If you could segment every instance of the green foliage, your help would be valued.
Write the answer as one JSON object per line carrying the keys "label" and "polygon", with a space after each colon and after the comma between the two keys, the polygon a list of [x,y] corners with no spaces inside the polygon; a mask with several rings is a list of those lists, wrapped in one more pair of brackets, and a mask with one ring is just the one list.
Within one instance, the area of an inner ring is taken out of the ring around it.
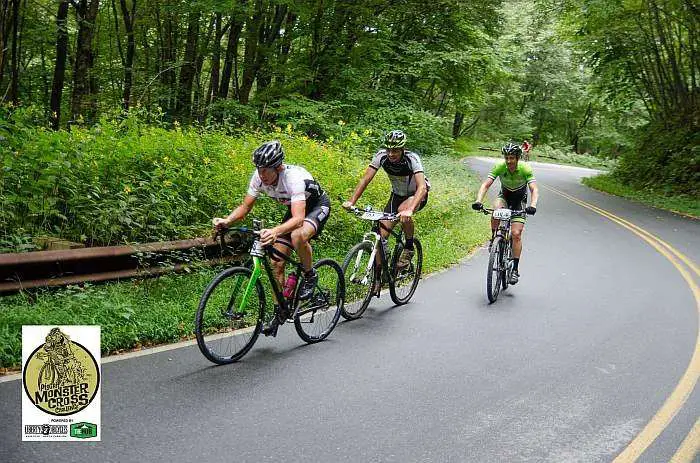
{"label": "green foliage", "polygon": [[688,114],[679,114],[673,120],[655,121],[640,130],[636,149],[626,151],[622,156],[618,167],[615,171],[615,176],[624,183],[637,189],[651,190],[670,195],[693,195],[697,198],[700,191],[700,119],[699,112],[692,112]]}
{"label": "green foliage", "polygon": [[621,179],[613,174],[604,174],[593,177],[585,178],[581,181],[586,185],[601,191],[605,192],[643,203],[654,207],[671,211],[700,219],[700,198],[697,193],[683,194],[674,194],[667,189],[662,187],[637,188],[624,183]]}

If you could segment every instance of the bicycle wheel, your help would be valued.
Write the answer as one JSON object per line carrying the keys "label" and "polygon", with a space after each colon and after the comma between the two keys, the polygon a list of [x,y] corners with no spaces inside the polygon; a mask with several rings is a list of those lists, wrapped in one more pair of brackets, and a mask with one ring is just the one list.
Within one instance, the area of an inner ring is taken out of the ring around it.
{"label": "bicycle wheel", "polygon": [[295,328],[299,336],[308,343],[318,342],[326,338],[336,326],[343,308],[345,293],[345,284],[342,270],[339,264],[331,259],[322,259],[315,263],[314,267],[318,275],[318,283],[310,299],[305,301],[301,301],[294,317]]}
{"label": "bicycle wheel", "polygon": [[341,315],[348,320],[353,320],[361,317],[368,306],[373,295],[372,290],[375,279],[374,263],[370,263],[370,259],[372,251],[372,244],[366,241],[357,244],[349,251],[344,260],[342,267],[345,281],[346,297],[345,303]]}
{"label": "bicycle wheel", "polygon": [[491,245],[491,249],[489,257],[487,279],[487,297],[491,303],[495,302],[499,294],[500,289],[502,272],[500,267],[501,261],[503,242],[502,237],[498,236],[494,238],[494,239]]}
{"label": "bicycle wheel", "polygon": [[398,305],[406,304],[414,294],[421,276],[423,255],[422,250],[422,245],[418,239],[414,237],[414,254],[408,266],[399,272],[397,268],[398,261],[403,250],[403,243],[400,241],[396,243],[391,261],[391,267],[390,267],[392,278],[389,284],[390,295],[393,302]]}
{"label": "bicycle wheel", "polygon": [[261,283],[258,279],[245,302],[243,299],[252,277],[252,271],[244,267],[234,267],[225,270],[217,275],[205,290],[200,300],[195,319],[195,332],[198,345],[203,355],[211,361],[218,364],[227,364],[237,361],[249,351],[255,342],[261,330],[265,304],[265,294]]}

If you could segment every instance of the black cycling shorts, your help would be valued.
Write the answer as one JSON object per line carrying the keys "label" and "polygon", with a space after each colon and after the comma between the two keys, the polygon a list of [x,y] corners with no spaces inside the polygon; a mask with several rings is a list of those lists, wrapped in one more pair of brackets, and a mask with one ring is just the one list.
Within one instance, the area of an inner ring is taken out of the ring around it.
{"label": "black cycling shorts", "polygon": [[[304,221],[310,223],[316,231],[312,239],[318,237],[321,233],[329,217],[331,204],[328,196],[324,192],[314,204],[307,203],[306,208],[306,213]],[[289,220],[292,216],[290,207],[284,217],[282,222]],[[287,234],[279,237],[285,239],[282,241],[288,241],[291,245],[291,234]]]}
{"label": "black cycling shorts", "polygon": [[[390,213],[394,214],[398,213],[399,206],[407,199],[411,196],[401,196],[396,194],[392,192],[390,197],[384,209],[384,213]],[[426,194],[415,212],[422,210],[428,202],[428,194],[426,191]]]}

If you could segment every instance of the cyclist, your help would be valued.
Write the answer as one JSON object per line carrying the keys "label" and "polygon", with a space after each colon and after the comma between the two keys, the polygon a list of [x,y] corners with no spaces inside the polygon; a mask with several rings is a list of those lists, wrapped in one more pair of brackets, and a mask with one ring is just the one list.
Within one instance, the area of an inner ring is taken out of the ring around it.
{"label": "cyclist", "polygon": [[531,143],[530,145],[527,139],[525,139],[522,144],[521,146],[525,160],[529,160],[529,153],[532,147]]}
{"label": "cyclist", "polygon": [[[350,209],[359,199],[380,168],[384,169],[388,175],[392,185],[392,192],[384,209],[385,213],[398,213],[406,238],[406,243],[396,266],[399,271],[409,266],[411,260],[414,254],[414,225],[412,217],[414,213],[424,208],[427,203],[430,184],[424,173],[422,162],[418,154],[405,149],[407,137],[401,130],[393,130],[385,135],[382,149],[377,152],[364,173],[350,199],[342,204],[343,208]],[[392,229],[395,223],[383,220],[380,233],[384,244],[389,232],[383,228]],[[380,263],[377,256],[377,263]]]}
{"label": "cyclist", "polygon": [[[256,167],[250,180],[248,191],[241,204],[226,218],[215,218],[211,221],[217,230],[224,229],[245,218],[250,211],[261,192],[288,207],[282,223],[275,227],[261,230],[260,239],[263,245],[273,245],[279,251],[288,256],[293,248],[296,252],[305,272],[298,299],[303,300],[310,298],[317,283],[318,276],[312,265],[312,250],[309,241],[321,233],[330,213],[330,199],[308,171],[302,167],[284,164],[284,152],[280,142],[273,140],[263,144],[253,152],[253,162]],[[284,273],[285,261],[281,259],[273,259],[273,273],[282,288],[284,285]],[[276,330],[276,326],[270,326],[264,334]]]}
{"label": "cyclist", "polygon": [[[479,210],[483,209],[482,201],[486,193],[496,178],[500,178],[501,184],[501,189],[494,204],[494,208],[502,208],[507,207],[512,210],[525,210],[527,214],[535,215],[538,198],[538,189],[532,169],[528,163],[518,161],[522,154],[522,148],[515,143],[507,143],[501,150],[505,159],[495,165],[479,189],[476,200],[472,205],[472,209]],[[517,284],[519,277],[519,262],[522,250],[522,234],[525,223],[525,216],[514,216],[512,220],[511,233],[513,244],[514,267],[511,275],[510,284]],[[491,222],[492,234],[492,240],[499,221],[492,218]],[[528,188],[532,194],[531,205],[527,207]]]}

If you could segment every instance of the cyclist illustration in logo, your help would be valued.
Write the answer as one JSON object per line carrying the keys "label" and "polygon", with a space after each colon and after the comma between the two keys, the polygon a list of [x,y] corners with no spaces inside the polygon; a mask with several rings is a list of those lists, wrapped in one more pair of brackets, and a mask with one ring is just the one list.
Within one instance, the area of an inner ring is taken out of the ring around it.
{"label": "cyclist illustration in logo", "polygon": [[46,341],[43,347],[44,352],[37,353],[38,358],[44,360],[44,364],[41,368],[38,379],[37,387],[41,388],[42,384],[49,386],[60,386],[73,384],[77,384],[85,379],[86,374],[83,367],[76,357],[71,347],[71,343],[68,337],[57,328],[53,328],[46,337]]}

